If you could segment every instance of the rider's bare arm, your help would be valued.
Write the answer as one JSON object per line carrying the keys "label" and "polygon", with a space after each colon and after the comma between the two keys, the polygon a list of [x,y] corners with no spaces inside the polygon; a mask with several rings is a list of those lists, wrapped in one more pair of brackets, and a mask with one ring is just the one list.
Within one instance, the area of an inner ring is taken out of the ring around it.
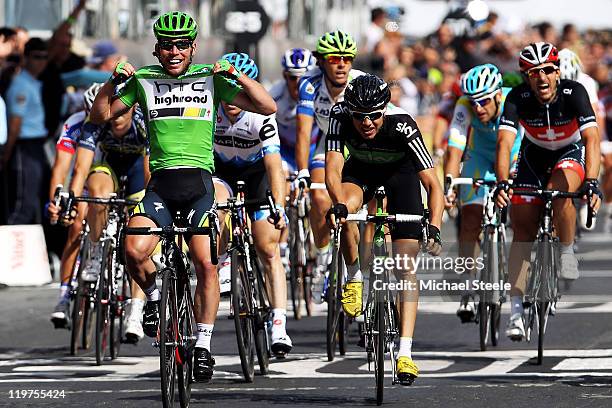
{"label": "rider's bare arm", "polygon": [[325,161],[325,174],[326,186],[333,203],[346,203],[346,201],[342,189],[342,171],[344,164],[344,157],[341,153],[334,151],[327,151]]}
{"label": "rider's bare arm", "polygon": [[314,123],[314,117],[306,114],[297,114],[296,117],[297,130],[295,151],[296,163],[298,170],[308,169],[308,162],[310,147],[312,130]]}
{"label": "rider's bare arm", "polygon": [[436,170],[432,168],[422,170],[418,173],[420,180],[428,195],[428,208],[430,211],[430,223],[440,229],[442,221],[442,216],[444,208],[443,190],[435,171]]}

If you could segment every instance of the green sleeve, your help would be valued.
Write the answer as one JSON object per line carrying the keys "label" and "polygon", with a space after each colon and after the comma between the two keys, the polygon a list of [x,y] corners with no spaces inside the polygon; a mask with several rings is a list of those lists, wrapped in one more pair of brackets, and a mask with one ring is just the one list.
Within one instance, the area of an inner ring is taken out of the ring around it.
{"label": "green sleeve", "polygon": [[137,101],[137,84],[138,82],[135,76],[131,76],[133,77],[129,78],[124,87],[120,90],[118,94],[118,98],[128,107],[132,107]]}
{"label": "green sleeve", "polygon": [[235,81],[227,79],[227,78],[221,75],[214,75],[215,98],[218,100],[222,100],[230,104],[236,96],[242,89]]}

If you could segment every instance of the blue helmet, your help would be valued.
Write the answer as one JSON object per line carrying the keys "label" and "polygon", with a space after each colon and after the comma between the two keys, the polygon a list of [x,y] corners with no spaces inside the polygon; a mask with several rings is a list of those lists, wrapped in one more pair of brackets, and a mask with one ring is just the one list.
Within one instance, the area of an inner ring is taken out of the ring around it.
{"label": "blue helmet", "polygon": [[497,67],[492,64],[483,64],[472,68],[461,77],[461,84],[462,92],[471,99],[478,99],[494,92],[502,87],[502,76]]}
{"label": "blue helmet", "polygon": [[232,52],[224,55],[220,58],[228,61],[237,69],[247,76],[252,79],[256,79],[258,75],[259,71],[257,66],[254,61],[250,58],[248,54],[244,53],[240,53]]}
{"label": "blue helmet", "polygon": [[281,63],[285,72],[287,72],[294,76],[302,76],[309,70],[316,66],[316,60],[310,50],[301,48],[294,48],[286,51],[281,58]]}

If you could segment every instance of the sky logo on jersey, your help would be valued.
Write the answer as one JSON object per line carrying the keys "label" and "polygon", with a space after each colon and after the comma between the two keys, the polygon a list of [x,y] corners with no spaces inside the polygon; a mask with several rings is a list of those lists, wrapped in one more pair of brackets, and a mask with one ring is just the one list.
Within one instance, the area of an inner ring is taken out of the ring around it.
{"label": "sky logo on jersey", "polygon": [[396,127],[396,131],[406,134],[409,137],[416,133],[418,129],[415,129],[407,123],[405,122],[401,122],[403,123],[398,123]]}

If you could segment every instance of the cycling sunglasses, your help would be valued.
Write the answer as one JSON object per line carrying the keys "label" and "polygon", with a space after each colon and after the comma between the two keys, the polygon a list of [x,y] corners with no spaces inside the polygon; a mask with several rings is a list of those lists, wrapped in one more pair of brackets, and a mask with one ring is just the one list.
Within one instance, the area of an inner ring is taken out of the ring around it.
{"label": "cycling sunglasses", "polygon": [[189,48],[193,45],[193,41],[189,40],[179,40],[174,42],[170,41],[159,41],[158,44],[160,48],[166,51],[172,51],[174,47],[175,45],[180,52]]}
{"label": "cycling sunglasses", "polygon": [[532,78],[539,77],[541,71],[542,72],[547,76],[557,71],[557,67],[549,65],[541,68],[535,68],[528,71],[527,72],[528,77]]}
{"label": "cycling sunglasses", "polygon": [[342,61],[346,63],[353,62],[354,58],[353,56],[347,55],[328,55],[324,57],[330,64],[338,64]]}
{"label": "cycling sunglasses", "polygon": [[472,107],[478,107],[476,106],[484,107],[488,105],[492,102],[493,98],[494,97],[489,97],[481,99],[478,100],[474,100],[470,99],[469,101]]}
{"label": "cycling sunglasses", "polygon": [[367,112],[349,111],[353,119],[358,120],[356,121],[362,122],[367,118],[368,118],[372,121],[376,120],[380,118],[384,115],[385,111],[385,109],[381,110],[371,112]]}

